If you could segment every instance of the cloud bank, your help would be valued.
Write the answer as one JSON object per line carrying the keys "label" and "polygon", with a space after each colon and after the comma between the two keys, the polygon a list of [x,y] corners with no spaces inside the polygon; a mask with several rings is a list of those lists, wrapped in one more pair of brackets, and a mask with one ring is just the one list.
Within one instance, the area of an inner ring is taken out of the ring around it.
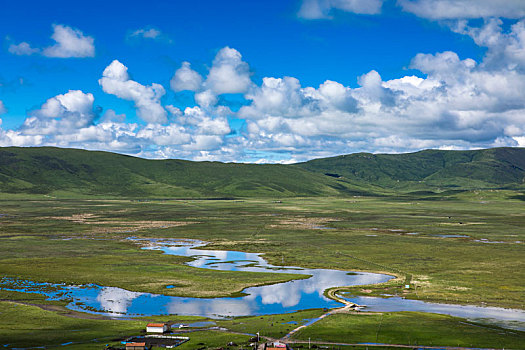
{"label": "cloud bank", "polygon": [[[183,62],[170,79],[171,94],[192,93],[196,104],[181,108],[170,104],[164,87],[158,83],[145,85],[132,79],[126,66],[116,59],[102,71],[99,83],[104,92],[132,103],[141,122],[126,123],[126,117],[112,110],[101,112],[92,93],[73,90],[51,97],[38,108],[30,112],[22,126],[16,130],[0,130],[0,145],[49,145],[107,150],[155,158],[173,157],[200,160],[289,162],[358,151],[385,152],[415,151],[425,148],[458,149],[500,146],[525,146],[525,20],[516,20],[506,28],[500,19],[486,18],[475,27],[466,18],[447,22],[447,26],[455,32],[470,38],[478,45],[486,48],[485,56],[479,61],[448,51],[418,54],[412,58],[409,68],[419,71],[418,76],[408,75],[385,81],[377,70],[362,73],[351,86],[329,79],[318,86],[305,86],[295,76],[265,77],[258,83],[252,80],[252,69],[235,48],[225,47],[218,51],[208,69],[193,70],[190,62]],[[243,97],[241,108],[230,109],[226,97],[232,94]],[[358,2],[325,2],[339,8],[357,6]],[[415,6],[422,1],[398,1],[401,6]],[[515,5],[518,12],[520,4],[509,0],[508,5]],[[5,109],[0,102],[0,114]]]}
{"label": "cloud bank", "polygon": [[476,1],[468,0],[398,0],[397,3],[404,11],[412,13],[419,17],[436,20],[439,19],[454,19],[477,18],[502,17],[518,19],[525,16],[525,2],[520,0],[474,0]]}

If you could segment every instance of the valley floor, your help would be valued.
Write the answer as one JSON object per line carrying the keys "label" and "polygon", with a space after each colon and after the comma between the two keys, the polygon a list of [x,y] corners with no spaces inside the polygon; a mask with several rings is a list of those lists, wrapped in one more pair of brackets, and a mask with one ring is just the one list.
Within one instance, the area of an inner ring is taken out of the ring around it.
{"label": "valley floor", "polygon": [[[10,279],[72,284],[95,284],[122,288],[132,291],[196,297],[237,296],[245,287],[289,280],[297,276],[289,275],[194,269],[183,264],[190,258],[165,255],[158,251],[140,249],[129,237],[158,238],[191,238],[211,242],[210,248],[263,253],[271,264],[357,271],[383,272],[399,277],[385,284],[340,289],[353,295],[397,295],[418,300],[524,309],[525,281],[525,209],[523,194],[507,191],[471,191],[445,196],[426,196],[321,198],[209,200],[150,200],[14,198],[0,202],[0,274]],[[404,312],[365,315],[343,314],[332,315],[294,334],[292,339],[347,343],[412,344],[498,348],[519,348],[525,341],[524,332],[478,324],[445,315]],[[66,348],[98,348],[112,341],[135,333],[144,327],[144,320],[126,320],[92,319],[66,310],[62,302],[44,300],[40,295],[0,290],[0,342],[8,347],[55,346],[73,341]],[[222,320],[219,324],[233,332],[253,333],[263,329],[266,336],[280,338],[296,326],[277,319],[287,320],[292,314]],[[214,331],[195,332],[193,337],[206,347],[222,347],[226,338],[245,343],[247,336],[218,334]],[[305,311],[310,319],[323,311]],[[189,342],[180,349],[199,348]],[[178,316],[162,316],[154,319],[174,319]]]}

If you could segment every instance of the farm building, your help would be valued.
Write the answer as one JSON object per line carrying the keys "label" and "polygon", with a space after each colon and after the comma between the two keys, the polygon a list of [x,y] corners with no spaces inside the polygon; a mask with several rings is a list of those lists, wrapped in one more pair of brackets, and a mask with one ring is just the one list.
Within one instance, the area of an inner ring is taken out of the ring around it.
{"label": "farm building", "polygon": [[148,350],[148,349],[145,342],[134,342],[130,343],[126,343],[126,350]]}
{"label": "farm building", "polygon": [[169,328],[167,324],[165,323],[149,323],[148,325],[147,323],[146,331],[149,333],[162,333],[160,334],[167,332]]}

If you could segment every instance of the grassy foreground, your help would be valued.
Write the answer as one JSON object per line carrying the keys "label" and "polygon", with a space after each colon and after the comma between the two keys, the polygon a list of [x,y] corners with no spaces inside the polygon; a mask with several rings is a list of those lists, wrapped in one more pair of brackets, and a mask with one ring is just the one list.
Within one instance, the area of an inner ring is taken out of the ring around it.
{"label": "grassy foreground", "polygon": [[[45,346],[50,348],[77,349],[102,349],[107,345],[121,345],[121,341],[130,336],[140,335],[148,321],[147,319],[125,320],[111,320],[85,319],[64,316],[59,313],[43,310],[38,307],[8,302],[0,302],[0,313],[2,317],[2,322],[0,326],[0,343],[9,348],[16,348],[40,346]],[[249,340],[249,336],[233,334],[212,332],[197,332],[189,334],[191,341],[178,349],[194,349],[202,347],[218,347],[223,346],[232,341],[239,343],[245,343]],[[193,319],[190,317],[177,317],[177,321],[187,321]],[[157,322],[163,319],[167,321],[166,317],[156,317]]]}
{"label": "grassy foreground", "polygon": [[58,346],[64,343],[74,342],[79,343],[98,343],[98,349],[101,343],[109,342],[113,339],[124,336],[138,329],[145,322],[121,321],[91,320],[61,316],[53,312],[43,310],[38,307],[7,302],[0,302],[0,312],[2,319],[0,330],[0,343],[10,348],[40,346]]}
{"label": "grassy foreground", "polygon": [[[481,347],[520,349],[525,337],[524,332],[506,330],[496,327],[477,325],[458,318],[431,314],[403,312],[368,315],[337,314],[330,316],[295,334],[290,342],[298,342],[293,348],[298,347],[300,341],[311,339],[312,342],[343,343],[371,343]],[[122,340],[130,336],[141,334],[148,320],[189,322],[198,318],[186,317],[158,317],[147,319],[120,320],[83,319],[55,311],[44,310],[38,307],[11,302],[0,302],[0,313],[2,320],[0,327],[0,343],[9,348],[40,346],[73,350],[102,349],[106,344],[118,346]],[[204,330],[183,334],[191,339],[177,349],[215,349],[226,346],[230,341],[240,345],[229,348],[234,349],[248,346],[251,336],[239,333],[260,333],[262,337],[281,338],[293,328],[304,323],[306,318],[318,316],[322,312],[318,310],[308,310],[291,314],[256,317],[244,317],[217,322],[226,330],[220,331]]]}

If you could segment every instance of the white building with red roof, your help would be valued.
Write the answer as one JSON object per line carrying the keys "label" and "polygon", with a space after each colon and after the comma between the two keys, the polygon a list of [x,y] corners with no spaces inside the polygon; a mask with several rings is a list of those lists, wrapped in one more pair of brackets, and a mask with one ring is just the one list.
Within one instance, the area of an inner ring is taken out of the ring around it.
{"label": "white building with red roof", "polygon": [[167,332],[169,329],[168,325],[165,323],[149,323],[148,325],[147,323],[146,331],[149,333],[162,333],[160,334]]}

